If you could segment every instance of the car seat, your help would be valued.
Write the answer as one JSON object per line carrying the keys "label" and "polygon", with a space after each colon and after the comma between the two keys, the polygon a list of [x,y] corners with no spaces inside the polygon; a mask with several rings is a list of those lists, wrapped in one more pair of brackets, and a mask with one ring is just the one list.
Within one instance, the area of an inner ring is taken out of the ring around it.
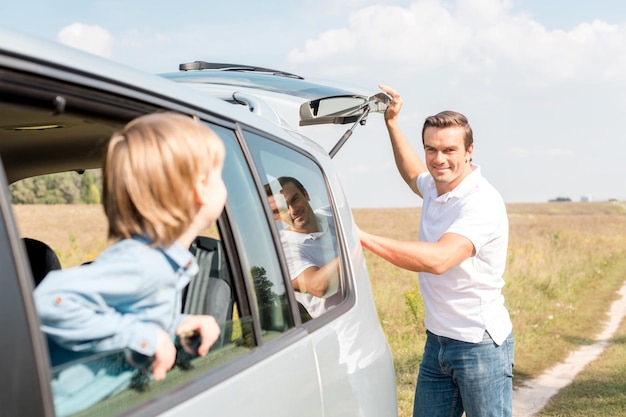
{"label": "car seat", "polygon": [[37,286],[45,277],[50,271],[59,270],[62,268],[58,257],[52,248],[42,241],[30,238],[22,238],[26,249],[30,264],[35,286]]}
{"label": "car seat", "polygon": [[235,294],[232,286],[230,274],[220,241],[209,237],[198,236],[192,244],[190,250],[195,256],[199,266],[199,272],[191,281],[183,295],[183,313],[190,314],[203,314],[213,316],[222,329],[219,337],[212,348],[217,348],[231,341],[233,309],[235,298]]}

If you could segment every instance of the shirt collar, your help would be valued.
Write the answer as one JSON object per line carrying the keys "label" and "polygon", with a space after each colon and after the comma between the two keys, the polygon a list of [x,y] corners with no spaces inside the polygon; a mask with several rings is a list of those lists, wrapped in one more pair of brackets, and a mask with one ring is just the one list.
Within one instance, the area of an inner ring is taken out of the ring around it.
{"label": "shirt collar", "polygon": [[466,177],[452,190],[439,196],[436,196],[437,191],[434,182],[433,184],[434,200],[440,203],[444,203],[452,199],[460,199],[471,193],[482,177],[480,166],[475,164],[471,164],[472,172]]}
{"label": "shirt collar", "polygon": [[166,255],[181,268],[185,268],[188,274],[193,275],[197,273],[199,268],[194,255],[188,250],[181,246],[178,242],[174,242],[171,246],[163,250]]}
{"label": "shirt collar", "polygon": [[[174,269],[185,269],[186,273],[191,275],[195,275],[199,269],[195,256],[188,250],[181,246],[178,242],[175,242],[167,248],[158,247],[157,249],[163,252]],[[151,241],[148,237],[134,234],[133,239],[137,240],[147,245],[150,245]]]}
{"label": "shirt collar", "polygon": [[318,227],[319,232],[313,232],[307,233],[295,231],[287,228],[280,231],[287,235],[292,236],[292,239],[302,242],[308,239],[316,240],[322,237],[327,234],[330,229],[328,219],[324,216],[315,214],[316,220]]}

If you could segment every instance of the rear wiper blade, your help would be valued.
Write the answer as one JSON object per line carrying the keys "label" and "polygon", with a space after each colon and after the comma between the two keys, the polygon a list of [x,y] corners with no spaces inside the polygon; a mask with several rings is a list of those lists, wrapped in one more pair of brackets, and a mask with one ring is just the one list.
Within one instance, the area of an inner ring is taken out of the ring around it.
{"label": "rear wiper blade", "polygon": [[179,65],[179,70],[184,71],[209,69],[225,71],[235,71],[258,72],[268,73],[274,75],[287,77],[301,79],[305,79],[298,75],[283,71],[268,68],[246,65],[241,64],[219,63],[213,63],[202,61],[195,61],[190,63],[184,63]]}

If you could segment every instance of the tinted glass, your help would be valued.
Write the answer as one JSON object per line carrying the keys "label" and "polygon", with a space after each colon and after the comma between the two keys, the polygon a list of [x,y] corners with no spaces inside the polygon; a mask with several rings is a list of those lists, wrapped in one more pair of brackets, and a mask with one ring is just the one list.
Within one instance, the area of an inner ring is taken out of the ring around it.
{"label": "tinted glass", "polygon": [[290,275],[289,279],[301,312],[303,321],[318,317],[330,310],[343,300],[343,296],[337,237],[334,216],[324,175],[318,166],[305,155],[255,134],[246,132],[246,137],[264,185],[269,204],[274,216],[275,226],[278,232]]}
{"label": "tinted glass", "polygon": [[[254,292],[255,303],[261,326],[263,338],[270,338],[281,332],[293,327],[293,319],[291,315],[283,277],[274,242],[265,213],[264,206],[238,144],[229,132],[228,136],[221,134],[226,146],[226,158],[223,175],[228,192],[227,202],[229,218],[235,239],[239,244],[239,256]],[[220,133],[220,128],[215,128],[216,132]]]}

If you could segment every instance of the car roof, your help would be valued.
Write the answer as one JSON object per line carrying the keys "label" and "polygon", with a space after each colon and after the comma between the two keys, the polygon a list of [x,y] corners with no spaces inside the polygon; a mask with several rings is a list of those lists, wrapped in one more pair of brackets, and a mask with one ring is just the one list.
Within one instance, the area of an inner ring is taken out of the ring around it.
{"label": "car roof", "polygon": [[124,88],[138,92],[147,92],[154,96],[162,96],[199,107],[208,108],[214,108],[221,114],[230,115],[234,118],[244,118],[243,122],[255,123],[255,118],[239,112],[232,110],[232,106],[227,106],[221,101],[198,93],[192,89],[180,88],[179,84],[173,83],[157,75],[148,73],[81,50],[43,39],[37,38],[9,30],[0,28],[0,53],[10,58],[12,56],[17,58],[24,57],[36,64],[45,64],[45,72],[39,71],[35,65],[29,65],[23,69],[51,76],[63,78],[63,74],[54,72],[55,67],[72,73],[72,82],[80,81],[81,74],[92,79],[98,79],[119,86],[119,92]]}
{"label": "car roof", "polygon": [[211,63],[203,61],[197,61],[189,63],[184,63],[179,65],[180,72],[174,73],[160,74],[163,76],[177,82],[194,83],[207,83],[243,87],[268,91],[312,100],[325,97],[360,94],[355,91],[310,81],[301,76],[280,70],[241,64]]}
{"label": "car roof", "polygon": [[[233,123],[237,122],[270,133],[313,153],[325,152],[322,147],[307,138],[287,132],[276,124],[248,111],[159,76],[134,69],[107,59],[56,43],[28,36],[0,28],[0,129],[2,133],[0,152],[9,183],[24,178],[45,173],[86,169],[100,166],[102,149],[108,138],[128,120],[128,114],[135,110],[138,114],[167,108],[193,114],[208,114]],[[115,96],[119,107],[125,112],[115,123],[114,108],[107,117],[99,120],[98,113],[101,109],[92,109],[88,119],[69,104],[65,105],[62,97],[54,97],[55,102],[48,96],[62,87],[76,102],[84,98],[84,102],[97,102],[95,96],[102,94],[103,102]],[[49,91],[33,91],[44,82],[50,86]],[[133,104],[124,102],[123,97],[133,97]],[[33,96],[32,102],[24,102],[24,96]],[[130,107],[145,104],[145,107],[135,109]]]}
{"label": "car roof", "polygon": [[286,129],[297,131],[299,127],[315,124],[344,124],[357,122],[363,113],[363,109],[369,105],[369,110],[380,112],[387,106],[381,108],[379,102],[381,93],[351,86],[340,86],[332,82],[306,79],[302,76],[280,70],[243,64],[217,63],[195,61],[178,65],[180,72],[164,73],[160,75],[173,81],[190,85],[194,88],[230,103],[246,105],[249,109]]}

